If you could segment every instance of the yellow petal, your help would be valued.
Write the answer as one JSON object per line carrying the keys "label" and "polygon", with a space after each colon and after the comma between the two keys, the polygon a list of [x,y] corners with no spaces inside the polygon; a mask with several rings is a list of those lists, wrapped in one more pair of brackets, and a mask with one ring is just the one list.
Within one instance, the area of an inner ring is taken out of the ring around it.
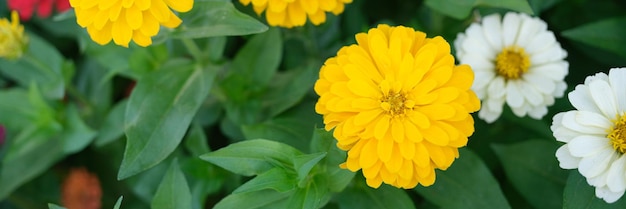
{"label": "yellow petal", "polygon": [[152,44],[152,41],[150,37],[143,34],[139,31],[134,31],[132,40],[138,45],[144,47],[146,47]]}
{"label": "yellow petal", "polygon": [[307,18],[305,11],[301,8],[299,4],[291,3],[287,5],[287,11],[289,18],[295,27],[296,26],[301,26],[305,25],[306,21],[306,16]]}
{"label": "yellow petal", "polygon": [[143,22],[143,16],[141,11],[135,7],[134,7],[127,9],[125,15],[125,19],[132,30],[136,30],[140,28],[142,26]]}
{"label": "yellow petal", "polygon": [[117,22],[113,22],[113,24],[111,32],[115,44],[126,47],[128,47],[128,44],[132,38],[132,31],[126,23],[127,22],[121,21],[115,21]]}
{"label": "yellow petal", "polygon": [[377,153],[380,160],[384,162],[389,162],[387,161],[391,160],[393,149],[394,144],[393,140],[389,139],[384,139],[380,140],[377,140]]}
{"label": "yellow petal", "polygon": [[308,13],[308,16],[312,24],[313,23],[315,25],[319,25],[325,22],[326,20],[326,14],[325,12],[321,10],[317,10],[317,12],[312,14],[310,13]]}
{"label": "yellow petal", "polygon": [[444,130],[437,126],[433,125],[426,129],[423,129],[422,132],[425,140],[435,145],[440,146],[444,146],[448,145],[449,141],[449,137],[447,133]]}
{"label": "yellow petal", "polygon": [[385,138],[389,127],[389,123],[391,118],[387,115],[383,115],[377,122],[375,128],[375,137],[380,140]]}
{"label": "yellow petal", "polygon": [[165,27],[171,28],[175,28],[179,26],[182,22],[182,20],[177,16],[170,11],[168,12],[172,14],[169,15],[169,20],[165,22],[161,22],[161,24]]}
{"label": "yellow petal", "polygon": [[170,13],[172,13],[165,3],[161,0],[152,0],[151,7],[149,10],[154,17],[155,17],[157,21],[162,23],[165,22],[170,21]]}
{"label": "yellow petal", "polygon": [[390,125],[391,127],[391,134],[393,138],[394,141],[398,143],[403,143],[404,141],[405,133],[405,129],[403,123],[405,121],[398,120],[400,119],[394,119]]}
{"label": "yellow petal", "polygon": [[359,161],[361,168],[369,168],[373,166],[378,160],[378,156],[376,154],[377,144],[376,140],[371,139],[366,142],[366,143],[361,151]]}

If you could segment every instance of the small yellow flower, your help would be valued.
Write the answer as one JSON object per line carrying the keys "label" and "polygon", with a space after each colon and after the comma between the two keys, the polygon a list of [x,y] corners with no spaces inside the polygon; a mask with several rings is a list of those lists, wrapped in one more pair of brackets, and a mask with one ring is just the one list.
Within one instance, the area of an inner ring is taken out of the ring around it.
{"label": "small yellow flower", "polygon": [[345,4],[351,3],[353,0],[239,0],[245,7],[251,3],[255,12],[260,15],[265,11],[266,18],[269,25],[290,28],[297,26],[302,26],[306,23],[307,17],[315,25],[319,25],[326,21],[326,12],[331,12],[335,15],[341,14],[344,10]]}
{"label": "small yellow flower", "polygon": [[20,24],[18,14],[16,11],[12,11],[11,16],[11,22],[5,18],[0,19],[0,57],[3,57],[7,59],[16,59],[22,56],[27,44],[28,40],[24,33],[24,27]]}
{"label": "small yellow flower", "polygon": [[81,27],[86,28],[92,40],[99,44],[104,45],[113,40],[115,44],[126,47],[132,39],[136,44],[144,47],[152,44],[151,36],[152,37],[158,34],[161,25],[170,28],[178,27],[183,21],[174,13],[170,9],[180,12],[186,12],[192,9],[193,5],[193,0],[70,0],[70,4],[75,10],[77,22]]}
{"label": "small yellow flower", "polygon": [[347,161],[341,166],[355,172],[361,169],[370,187],[378,188],[382,182],[401,188],[412,188],[418,185],[429,186],[435,182],[435,169],[446,170],[459,155],[458,148],[466,145],[468,138],[474,131],[474,122],[470,113],[480,109],[480,102],[471,88],[474,77],[473,70],[467,65],[455,66],[449,45],[442,37],[427,38],[425,33],[401,26],[393,27],[382,24],[377,27],[356,35],[357,44],[344,47],[339,50],[336,57],[329,58],[321,69],[319,79],[315,85],[315,91],[320,97],[316,105],[316,112],[323,115],[326,130],[334,129],[334,134],[339,148],[348,151]]}

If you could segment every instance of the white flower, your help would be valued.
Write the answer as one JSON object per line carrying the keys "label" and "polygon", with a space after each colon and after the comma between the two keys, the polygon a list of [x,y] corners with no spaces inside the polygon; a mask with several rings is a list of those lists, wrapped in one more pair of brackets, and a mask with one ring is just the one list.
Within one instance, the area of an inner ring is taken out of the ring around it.
{"label": "white flower", "polygon": [[617,201],[624,193],[626,189],[626,148],[626,68],[614,68],[610,70],[608,77],[605,73],[599,73],[594,76],[587,77],[584,84],[576,86],[575,90],[569,93],[568,97],[571,103],[577,110],[559,113],[554,116],[551,128],[556,139],[566,143],[556,151],[556,156],[560,163],[560,167],[566,169],[578,169],[581,174],[586,177],[588,183],[596,188],[595,192],[597,197],[601,198],[610,203]]}
{"label": "white flower", "polygon": [[454,43],[458,60],[463,64],[469,64],[475,72],[475,80],[472,87],[482,102],[482,107],[477,116],[489,123],[499,118],[502,112],[505,101],[516,116],[522,117],[526,115],[536,119],[540,119],[547,114],[547,106],[554,104],[554,98],[562,97],[567,85],[563,80],[568,73],[569,63],[563,59],[567,56],[567,52],[563,50],[552,32],[548,30],[546,23],[539,19],[524,14],[509,12],[503,18],[498,14],[494,14],[484,17],[481,23],[472,23],[464,33],[460,33]]}

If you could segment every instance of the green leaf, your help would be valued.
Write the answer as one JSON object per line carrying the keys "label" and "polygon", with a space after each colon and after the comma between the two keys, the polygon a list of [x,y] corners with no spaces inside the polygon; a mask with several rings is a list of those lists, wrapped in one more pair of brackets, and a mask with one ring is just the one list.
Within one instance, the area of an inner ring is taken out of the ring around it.
{"label": "green leaf", "polygon": [[326,131],[323,129],[315,129],[311,142],[311,152],[323,152],[327,153],[326,157],[319,163],[326,165],[325,171],[320,174],[325,175],[328,182],[328,187],[331,192],[341,192],[352,180],[356,173],[339,167],[341,163],[345,162],[347,156],[345,151],[340,150],[336,145],[336,142],[331,132]]}
{"label": "green leaf", "polygon": [[315,181],[310,182],[305,188],[298,188],[294,194],[290,198],[285,208],[292,208],[313,209],[317,209],[328,201],[330,195],[325,187],[321,188],[317,185]]}
{"label": "green leaf", "polygon": [[209,146],[208,145],[208,141],[206,137],[203,129],[201,125],[196,124],[192,124],[190,130],[187,135],[185,139],[184,144],[186,148],[190,152],[192,156],[196,157],[202,155],[202,154],[210,152]]}
{"label": "green leaf", "polygon": [[125,99],[117,103],[110,111],[106,117],[95,140],[95,145],[100,147],[109,143],[123,136],[124,132],[124,115],[129,101]]}
{"label": "green leaf", "polygon": [[506,175],[518,192],[532,205],[536,208],[562,208],[562,203],[563,191],[566,181],[567,175],[567,171],[560,169],[557,160],[554,155],[558,147],[558,144],[543,140],[530,140],[508,145],[494,145],[493,148],[500,160]]}
{"label": "green leaf", "polygon": [[312,128],[319,124],[323,124],[322,117],[315,112],[315,101],[309,100],[311,101],[303,101],[296,106],[286,111],[279,115],[261,123],[247,125],[243,125],[241,129],[246,139],[265,138],[284,143],[292,146],[300,150],[304,151],[308,149],[313,132]]}
{"label": "green leaf", "polygon": [[[279,206],[285,200],[290,196],[293,195],[293,191],[281,193],[270,189],[262,190],[250,192],[238,193],[229,195],[223,199],[214,206],[214,209],[256,209],[265,208],[269,209],[274,208],[285,208],[284,205]],[[276,205],[277,202],[279,205]]]}
{"label": "green leaf", "polygon": [[299,155],[294,158],[293,159],[294,168],[295,168],[297,173],[298,183],[299,186],[303,186],[307,182],[309,173],[313,168],[316,165],[325,157],[327,153],[323,152],[321,153],[307,154],[303,155]]}
{"label": "green leaf", "polygon": [[343,192],[337,194],[336,198],[340,209],[352,209],[356,208],[363,209],[411,209],[415,208],[411,199],[404,190],[386,185],[382,185],[377,190],[366,186],[364,181],[361,181],[358,186],[346,188]]}
{"label": "green leaf", "polygon": [[563,199],[563,209],[605,209],[622,208],[626,208],[626,198],[622,198],[616,202],[610,204],[595,196],[595,189],[587,183],[586,179],[577,170],[573,170],[569,172],[569,176],[564,190]]}
{"label": "green leaf", "polygon": [[533,14],[533,10],[532,9],[526,0],[426,0],[425,4],[434,10],[435,10],[451,17],[458,19],[463,19],[469,16],[473,8],[480,6],[503,8],[526,13]]}
{"label": "green leaf", "polygon": [[291,190],[296,187],[296,180],[293,175],[288,173],[285,169],[279,167],[275,167],[259,175],[245,183],[236,189],[232,194],[258,191],[267,189],[271,189],[280,192],[286,192]]}
{"label": "green leaf", "polygon": [[610,18],[576,27],[562,32],[562,35],[567,38],[584,44],[602,49],[616,54],[626,59],[626,50],[623,50],[622,46],[626,45],[626,36],[622,35],[626,33],[626,17],[622,16],[623,17]]}
{"label": "green leaf", "polygon": [[563,0],[529,0],[529,3],[533,10],[535,14],[539,14],[545,10],[546,10],[550,8],[556,4],[562,1]]}
{"label": "green leaf", "polygon": [[115,204],[113,209],[120,209],[123,198],[123,196],[120,196],[117,200]]}
{"label": "green leaf", "polygon": [[8,77],[9,77],[24,87],[29,87],[33,82],[37,83],[45,97],[52,99],[59,99],[63,98],[65,85],[62,70],[63,62],[63,58],[58,51],[44,40],[34,34],[29,34],[29,48],[20,59],[13,61],[4,59],[0,59],[0,72]]}
{"label": "green leaf", "polygon": [[78,109],[75,105],[71,104],[67,106],[65,115],[66,119],[64,126],[64,130],[60,138],[64,140],[64,154],[73,154],[82,150],[91,143],[95,136],[96,136],[96,132],[85,124],[79,114]]}
{"label": "green leaf", "polygon": [[169,57],[168,49],[165,44],[159,44],[157,45],[152,45],[151,47],[141,48],[137,48],[132,51],[128,60],[129,70],[135,75],[140,78],[144,75],[148,74],[153,71],[160,69],[160,68],[170,56]]}
{"label": "green leaf", "polygon": [[51,209],[67,209],[64,207],[62,207],[52,203],[48,203],[48,208]]}
{"label": "green leaf", "polygon": [[277,71],[282,57],[283,44],[281,34],[279,29],[275,28],[267,31],[267,32],[256,35],[247,42],[238,52],[232,62],[231,74],[231,78],[240,79],[244,79],[243,84],[246,84],[246,90],[251,91],[258,91],[265,87],[270,82]]}
{"label": "green leaf", "polygon": [[434,184],[428,187],[417,187],[414,190],[426,199],[442,208],[454,209],[456,208],[471,209],[494,208],[511,208],[501,190],[498,183],[482,160],[478,156],[468,149],[464,148],[459,150],[460,156],[446,171],[436,170],[436,180]]}
{"label": "green leaf", "polygon": [[151,207],[154,209],[167,209],[176,208],[187,209],[191,208],[191,196],[189,188],[187,182],[183,173],[180,169],[178,163],[176,159],[174,159],[171,164],[161,182],[151,203]]}
{"label": "green leaf", "polygon": [[221,190],[223,185],[234,184],[239,184],[239,181],[230,181],[231,179],[226,180],[226,176],[233,177],[224,170],[208,162],[202,160],[199,158],[195,157],[193,158],[183,158],[186,160],[181,160],[181,168],[187,178],[190,187],[192,198],[192,209],[198,209],[205,208],[205,201],[207,201],[207,196],[217,193]]}
{"label": "green leaf", "polygon": [[291,160],[297,155],[301,154],[301,152],[290,146],[280,143],[263,139],[254,139],[231,144],[228,146],[213,152],[202,155],[200,158],[221,167],[234,173],[246,176],[258,175],[276,166],[272,162],[277,162],[283,165],[292,165]]}
{"label": "green leaf", "polygon": [[207,96],[217,71],[216,66],[211,66],[205,69],[185,62],[179,62],[164,66],[162,70],[157,71],[145,77],[138,82],[130,97],[126,111],[125,120],[127,142],[123,160],[118,175],[118,179],[123,179],[136,174],[157,164],[167,157],[178,145],[182,139],[194,115]]}
{"label": "green leaf", "polygon": [[180,14],[180,18],[183,20],[183,24],[177,29],[171,33],[171,36],[175,38],[198,38],[220,36],[236,36],[260,33],[266,31],[268,27],[251,17],[238,11],[230,1],[202,0],[196,0],[194,3],[194,8],[189,12]]}

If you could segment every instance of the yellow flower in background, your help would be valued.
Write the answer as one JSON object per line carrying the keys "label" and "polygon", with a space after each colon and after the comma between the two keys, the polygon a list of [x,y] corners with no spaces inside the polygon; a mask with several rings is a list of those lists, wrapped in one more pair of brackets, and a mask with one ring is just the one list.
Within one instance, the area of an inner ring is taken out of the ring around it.
{"label": "yellow flower in background", "polygon": [[334,136],[338,141],[336,146],[348,152],[347,160],[341,166],[355,172],[361,169],[370,187],[378,188],[382,182],[401,188],[412,188],[418,185],[429,186],[435,182],[435,169],[446,170],[459,155],[458,148],[467,145],[468,137],[474,132],[474,122],[470,113],[480,109],[480,102],[471,88],[474,77],[473,70],[467,65],[455,66],[449,44],[441,37],[427,38],[425,33],[401,26],[393,27],[382,24],[377,27],[356,35],[357,44],[344,47],[339,50],[336,57],[329,58],[321,69],[319,79],[315,85],[315,91],[320,97],[316,105],[316,112],[323,115],[326,130],[334,129]]}
{"label": "yellow flower in background", "polygon": [[298,26],[302,26],[306,23],[307,18],[315,25],[319,25],[326,21],[326,13],[330,12],[336,15],[341,14],[344,10],[345,4],[351,3],[353,0],[239,0],[245,7],[251,3],[255,12],[260,15],[265,11],[266,19],[269,25],[290,28]]}
{"label": "yellow flower in background", "polygon": [[26,47],[28,40],[24,33],[24,26],[20,25],[18,13],[16,11],[12,11],[11,16],[11,22],[6,18],[0,19],[0,57],[8,59],[16,59],[22,56],[23,52]]}
{"label": "yellow flower in background", "polygon": [[160,29],[161,25],[170,28],[178,27],[183,21],[171,10],[182,12],[186,12],[192,9],[193,5],[193,0],[70,0],[70,4],[75,10],[77,22],[81,27],[86,28],[92,40],[99,44],[104,45],[113,40],[115,44],[126,47],[132,39],[139,46],[147,46],[152,44],[151,37],[157,35]]}

